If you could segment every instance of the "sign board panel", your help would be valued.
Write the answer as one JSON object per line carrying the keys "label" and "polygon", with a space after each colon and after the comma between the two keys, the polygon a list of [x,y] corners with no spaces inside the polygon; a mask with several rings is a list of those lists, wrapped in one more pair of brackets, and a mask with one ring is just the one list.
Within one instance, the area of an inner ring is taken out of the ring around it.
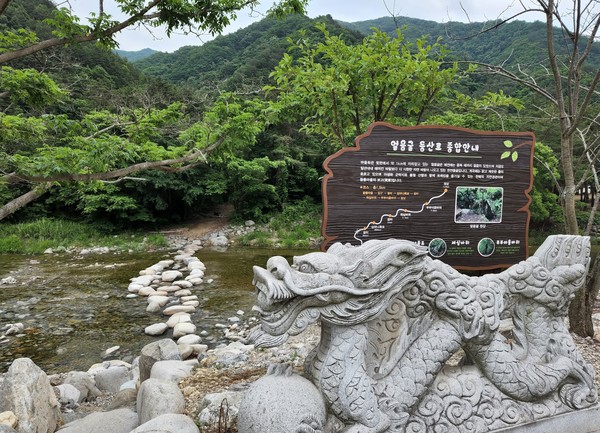
{"label": "sign board panel", "polygon": [[324,250],[335,241],[358,245],[368,240],[395,238],[411,240],[429,248],[430,255],[460,269],[490,269],[509,266],[528,257],[529,194],[533,180],[533,151],[535,139],[533,133],[488,132],[437,126],[399,127],[378,121],[371,125],[366,133],[357,138],[354,147],[342,149],[323,162],[327,173],[323,181],[324,218],[322,229]]}

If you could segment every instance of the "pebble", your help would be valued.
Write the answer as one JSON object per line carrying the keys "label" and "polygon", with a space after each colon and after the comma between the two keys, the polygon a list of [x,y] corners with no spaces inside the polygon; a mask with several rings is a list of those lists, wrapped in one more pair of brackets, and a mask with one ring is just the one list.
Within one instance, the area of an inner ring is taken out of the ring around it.
{"label": "pebble", "polygon": [[174,306],[167,307],[163,312],[164,315],[172,315],[179,312],[193,313],[197,310],[195,308],[191,306],[179,305],[172,305]]}
{"label": "pebble", "polygon": [[156,336],[164,334],[168,328],[167,324],[165,323],[158,323],[148,326],[144,329],[145,334],[149,335]]}

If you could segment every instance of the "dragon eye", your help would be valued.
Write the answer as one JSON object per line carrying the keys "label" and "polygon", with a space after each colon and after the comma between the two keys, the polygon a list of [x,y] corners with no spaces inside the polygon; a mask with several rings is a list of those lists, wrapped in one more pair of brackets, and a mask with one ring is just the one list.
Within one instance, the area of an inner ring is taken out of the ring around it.
{"label": "dragon eye", "polygon": [[317,272],[315,268],[310,264],[305,262],[306,263],[301,263],[298,268],[298,269],[300,272],[311,273],[315,273]]}

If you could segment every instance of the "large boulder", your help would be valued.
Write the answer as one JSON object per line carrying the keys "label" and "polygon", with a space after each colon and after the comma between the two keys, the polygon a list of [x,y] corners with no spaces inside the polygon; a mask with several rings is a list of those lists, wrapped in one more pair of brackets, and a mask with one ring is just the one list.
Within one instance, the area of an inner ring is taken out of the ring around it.
{"label": "large boulder", "polygon": [[53,433],[62,421],[59,403],[47,376],[30,358],[20,358],[13,361],[0,386],[0,412],[12,411],[18,420],[17,431],[21,433]]}
{"label": "large boulder", "polygon": [[183,394],[177,385],[173,382],[150,378],[142,383],[137,396],[137,409],[139,420],[139,424],[143,424],[152,419],[162,415],[171,413],[176,414],[182,414],[185,406]]}
{"label": "large boulder", "polygon": [[67,424],[56,433],[128,433],[138,426],[138,415],[130,409],[126,408],[122,408],[106,412],[95,412],[83,418],[74,421]]}
{"label": "large boulder", "polygon": [[[201,403],[201,410],[198,416],[199,423],[203,430],[210,431],[217,431],[220,422],[224,421],[227,426],[235,425],[237,419],[239,406],[244,395],[244,391],[226,391],[219,393],[207,394],[203,399]],[[227,408],[226,413],[227,418],[220,421],[221,414],[223,406]],[[266,433],[272,430],[265,430]]]}
{"label": "large boulder", "polygon": [[143,347],[139,359],[140,383],[149,378],[152,367],[157,361],[166,360],[182,360],[176,343],[171,339],[166,338],[149,344]]}
{"label": "large boulder", "polygon": [[323,431],[327,416],[325,402],[320,392],[311,381],[292,373],[291,367],[286,365],[270,366],[268,373],[250,386],[239,407],[237,419],[238,433],[288,432],[301,431]]}
{"label": "large boulder", "polygon": [[129,433],[199,433],[199,430],[192,419],[184,415],[178,414],[166,414],[157,417],[141,425]]}

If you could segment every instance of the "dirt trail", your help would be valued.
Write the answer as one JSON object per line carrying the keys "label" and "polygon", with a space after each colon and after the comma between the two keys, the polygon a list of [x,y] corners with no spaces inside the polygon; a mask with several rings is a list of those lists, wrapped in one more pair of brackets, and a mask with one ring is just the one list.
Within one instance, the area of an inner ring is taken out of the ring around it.
{"label": "dirt trail", "polygon": [[183,236],[189,239],[199,239],[213,232],[223,229],[229,225],[231,220],[231,216],[233,213],[233,205],[225,204],[217,207],[212,215],[202,216],[184,223],[161,231],[162,234],[168,235]]}

